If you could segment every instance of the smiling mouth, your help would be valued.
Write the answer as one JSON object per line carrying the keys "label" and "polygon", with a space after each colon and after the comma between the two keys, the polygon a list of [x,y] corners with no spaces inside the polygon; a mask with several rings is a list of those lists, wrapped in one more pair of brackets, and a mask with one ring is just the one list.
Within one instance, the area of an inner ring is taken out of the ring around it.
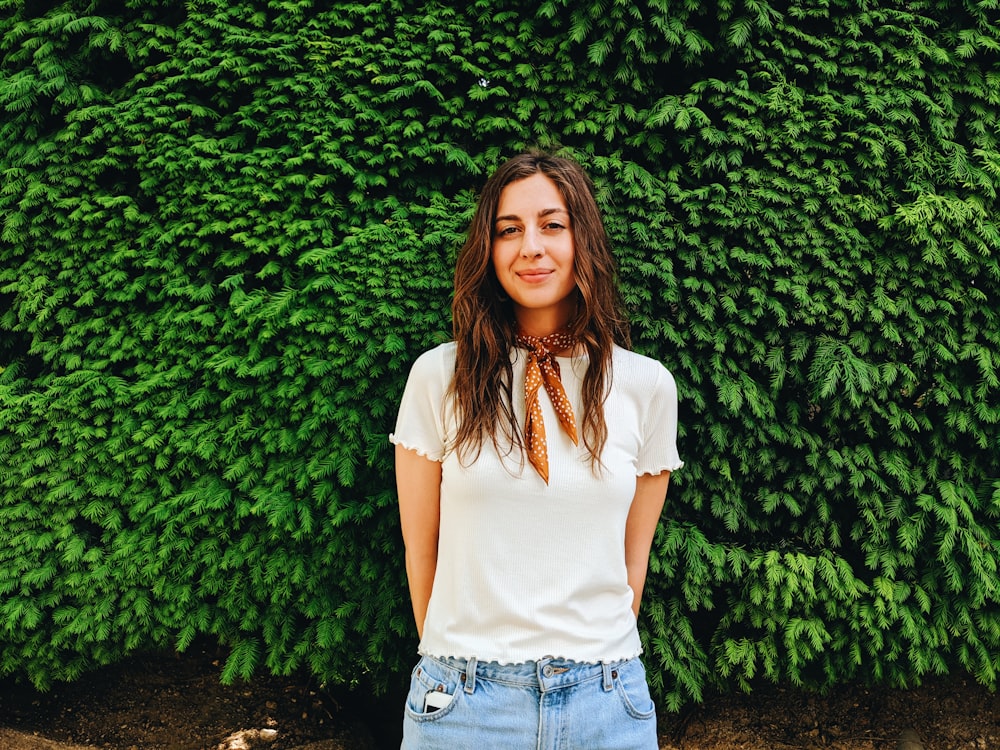
{"label": "smiling mouth", "polygon": [[535,270],[531,270],[519,272],[516,275],[520,278],[527,281],[539,281],[547,277],[553,273],[551,270],[539,269]]}

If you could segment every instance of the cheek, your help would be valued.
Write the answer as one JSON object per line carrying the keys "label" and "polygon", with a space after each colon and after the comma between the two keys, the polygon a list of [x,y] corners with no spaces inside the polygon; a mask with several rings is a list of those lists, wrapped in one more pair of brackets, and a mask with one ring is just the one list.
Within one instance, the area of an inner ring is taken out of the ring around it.
{"label": "cheek", "polygon": [[498,252],[497,250],[493,250],[491,254],[491,264],[495,275],[500,285],[505,291],[509,291],[509,286],[508,271],[509,265],[502,252]]}
{"label": "cheek", "polygon": [[565,241],[559,248],[560,261],[563,265],[575,270],[575,240],[572,234],[566,237]]}
{"label": "cheek", "polygon": [[576,271],[575,252],[573,247],[571,244],[561,259],[564,266],[569,269],[571,275],[575,275]]}
{"label": "cheek", "polygon": [[509,267],[513,259],[509,251],[505,251],[503,247],[494,245],[491,251],[491,260],[493,268],[497,276],[502,279],[505,272],[509,271]]}

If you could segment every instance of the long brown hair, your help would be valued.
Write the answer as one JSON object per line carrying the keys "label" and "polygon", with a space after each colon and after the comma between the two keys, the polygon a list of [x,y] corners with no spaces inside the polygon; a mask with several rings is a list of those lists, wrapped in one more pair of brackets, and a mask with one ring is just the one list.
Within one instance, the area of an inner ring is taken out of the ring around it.
{"label": "long brown hair", "polygon": [[583,382],[582,437],[596,468],[608,435],[603,406],[611,385],[613,344],[630,347],[629,330],[617,289],[615,263],[590,179],[576,161],[541,153],[528,153],[512,158],[497,169],[484,185],[465,242],[457,258],[453,305],[453,334],[457,345],[455,374],[449,387],[459,425],[453,446],[461,458],[478,455],[487,434],[499,450],[498,434],[523,451],[522,432],[514,414],[511,351],[516,344],[517,325],[512,305],[499,283],[491,260],[497,208],[504,187],[541,172],[557,185],[569,211],[574,241],[574,270],[577,282],[577,314],[569,325],[590,358]]}

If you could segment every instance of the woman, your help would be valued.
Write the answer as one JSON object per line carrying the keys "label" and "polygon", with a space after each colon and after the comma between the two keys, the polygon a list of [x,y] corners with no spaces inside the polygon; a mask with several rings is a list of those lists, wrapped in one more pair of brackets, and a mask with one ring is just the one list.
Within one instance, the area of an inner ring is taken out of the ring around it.
{"label": "woman", "polygon": [[485,185],[456,267],[453,312],[454,341],[425,353],[413,364],[393,434],[400,512],[412,606],[421,643],[405,708],[403,748],[542,748],[657,748],[655,712],[645,679],[636,624],[652,540],[664,502],[670,473],[682,465],[676,449],[677,397],[673,377],[660,363],[625,350],[630,341],[615,286],[615,266],[590,182],[576,162],[541,154],[523,154],[502,165]]}

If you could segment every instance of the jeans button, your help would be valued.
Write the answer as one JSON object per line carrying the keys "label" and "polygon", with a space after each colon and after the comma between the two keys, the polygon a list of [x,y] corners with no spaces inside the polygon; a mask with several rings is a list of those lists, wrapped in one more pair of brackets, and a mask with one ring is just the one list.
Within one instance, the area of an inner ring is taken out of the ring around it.
{"label": "jeans button", "polygon": [[551,665],[546,665],[543,669],[543,675],[546,677],[551,677],[553,674],[553,669]]}

